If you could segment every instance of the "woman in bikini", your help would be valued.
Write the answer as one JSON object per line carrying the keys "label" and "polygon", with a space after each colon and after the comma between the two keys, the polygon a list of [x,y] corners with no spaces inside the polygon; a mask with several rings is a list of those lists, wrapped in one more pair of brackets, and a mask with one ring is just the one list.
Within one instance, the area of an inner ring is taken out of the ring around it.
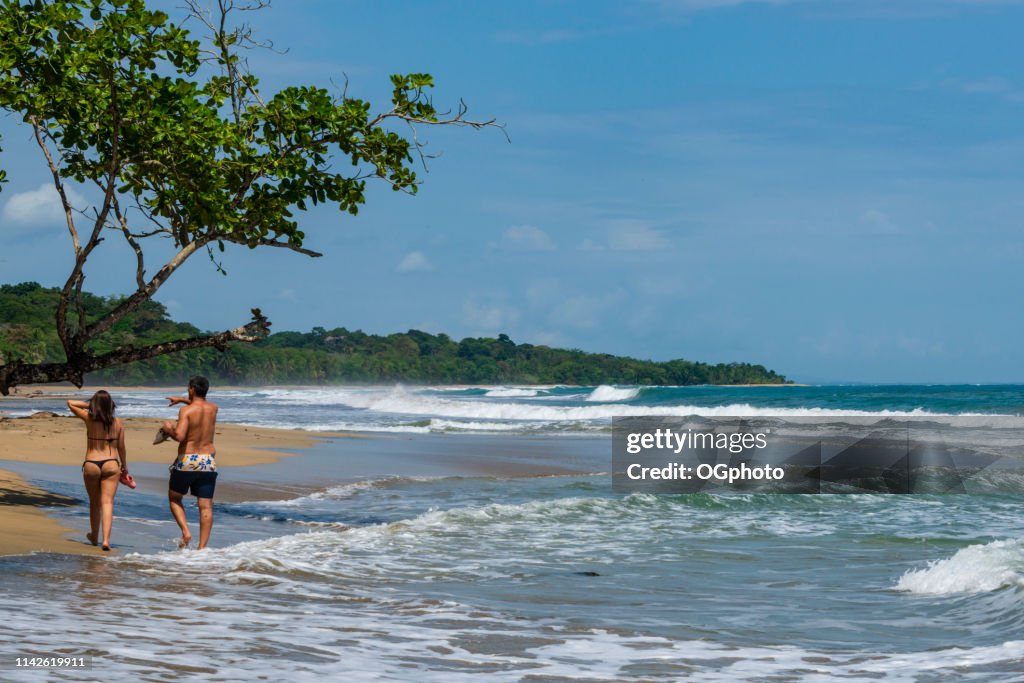
{"label": "woman in bikini", "polygon": [[84,482],[89,497],[91,532],[85,535],[94,546],[98,544],[98,531],[102,520],[102,550],[109,551],[114,498],[122,472],[127,473],[124,425],[120,419],[114,417],[115,405],[108,391],[100,390],[88,402],[73,400],[66,401],[69,409],[86,424],[87,440],[87,450],[82,467]]}

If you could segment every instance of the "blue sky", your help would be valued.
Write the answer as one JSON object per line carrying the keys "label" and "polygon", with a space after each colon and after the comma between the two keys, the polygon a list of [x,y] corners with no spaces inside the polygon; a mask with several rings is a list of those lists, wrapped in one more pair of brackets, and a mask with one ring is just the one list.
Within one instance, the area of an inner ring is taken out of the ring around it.
{"label": "blue sky", "polygon": [[[291,83],[349,81],[349,93],[385,107],[390,73],[424,71],[435,75],[437,104],[467,100],[471,115],[505,122],[510,141],[497,131],[433,130],[426,133],[434,159],[415,198],[375,186],[358,218],[319,208],[302,217],[308,245],[326,254],[316,261],[281,250],[228,250],[220,277],[202,255],[192,259],[157,296],[177,318],[214,330],[238,325],[259,305],[279,330],[342,326],[381,334],[415,328],[461,337],[506,332],[515,340],[650,358],[759,362],[798,381],[1023,382],[1024,149],[1024,3],[1013,0],[809,0],[801,1],[673,0],[626,2],[350,2],[291,0],[253,18],[258,32],[290,52],[253,56],[266,91]],[[0,281],[61,284],[71,261],[43,166],[24,129],[9,117],[0,120],[9,183],[0,196]],[[87,288],[104,294],[125,293],[133,287],[132,255],[112,240],[88,272]]]}

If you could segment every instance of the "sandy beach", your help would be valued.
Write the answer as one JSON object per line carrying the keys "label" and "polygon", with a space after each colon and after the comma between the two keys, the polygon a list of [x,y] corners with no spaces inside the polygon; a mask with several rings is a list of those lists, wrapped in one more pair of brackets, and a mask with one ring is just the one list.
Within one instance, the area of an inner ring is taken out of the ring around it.
{"label": "sandy beach", "polygon": [[[0,469],[0,554],[19,554],[33,551],[94,554],[101,550],[75,538],[82,531],[68,529],[45,513],[45,508],[86,505],[84,488],[79,499],[43,490],[26,483],[22,477],[8,470]],[[0,418],[0,467],[3,461],[29,462],[80,468],[85,445],[82,423],[77,418],[40,412],[29,418]],[[292,455],[289,450],[305,448],[315,444],[319,437],[305,432],[222,424],[217,430],[218,459],[223,466],[237,467],[267,464]],[[162,420],[146,418],[129,418],[125,420],[129,470],[136,463],[166,463],[174,459],[174,442],[154,446],[151,441]]]}

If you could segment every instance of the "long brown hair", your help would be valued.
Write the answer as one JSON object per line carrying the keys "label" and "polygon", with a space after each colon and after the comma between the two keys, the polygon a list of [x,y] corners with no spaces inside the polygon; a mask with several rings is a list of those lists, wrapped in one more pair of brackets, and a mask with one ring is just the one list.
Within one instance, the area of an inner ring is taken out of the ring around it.
{"label": "long brown hair", "polygon": [[105,390],[98,390],[90,400],[88,412],[91,419],[104,425],[106,432],[109,433],[113,426],[114,420],[114,413],[116,406],[112,399],[111,395]]}

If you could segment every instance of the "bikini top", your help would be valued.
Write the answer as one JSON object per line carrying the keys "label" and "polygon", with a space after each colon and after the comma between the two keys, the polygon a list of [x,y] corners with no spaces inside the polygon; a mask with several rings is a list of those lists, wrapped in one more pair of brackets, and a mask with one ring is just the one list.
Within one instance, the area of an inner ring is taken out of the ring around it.
{"label": "bikini top", "polygon": [[94,437],[87,434],[87,440],[94,441],[107,442],[108,448],[113,448],[114,444],[118,439],[118,436],[108,437]]}

